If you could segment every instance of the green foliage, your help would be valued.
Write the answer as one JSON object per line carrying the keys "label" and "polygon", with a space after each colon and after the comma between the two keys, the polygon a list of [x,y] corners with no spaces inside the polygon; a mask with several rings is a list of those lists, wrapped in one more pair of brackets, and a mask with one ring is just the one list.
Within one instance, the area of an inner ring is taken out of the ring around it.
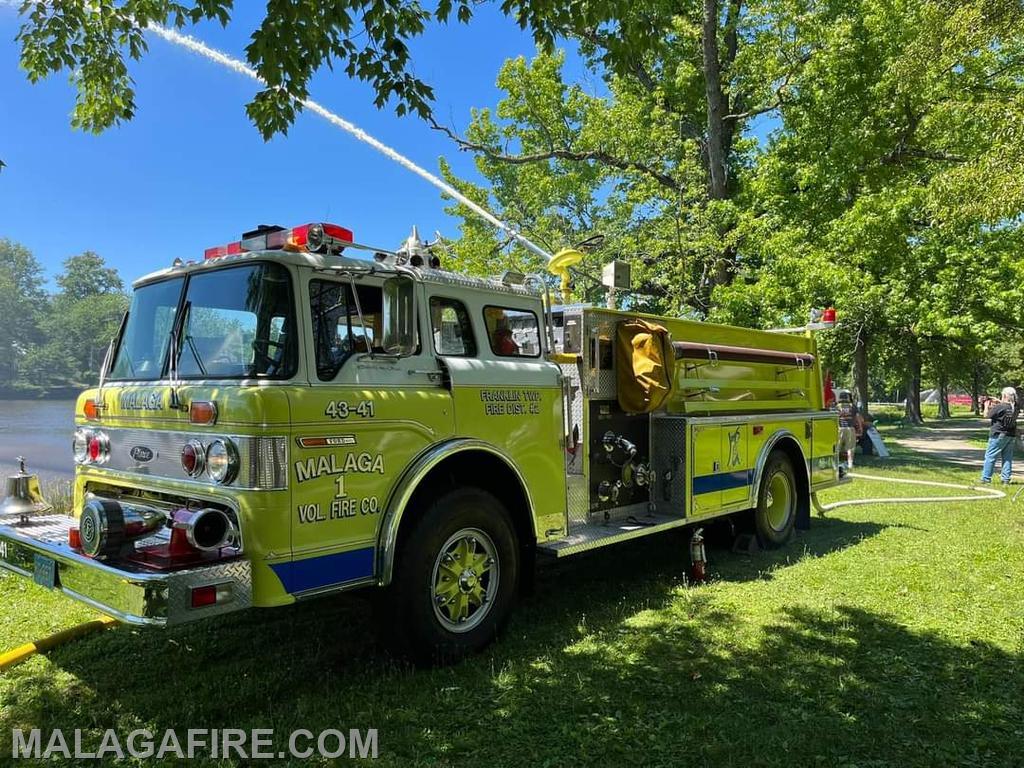
{"label": "green foliage", "polygon": [[[716,196],[709,170],[712,68],[699,50],[709,21],[704,6],[618,8],[621,36],[599,10],[570,18],[554,9],[550,28],[577,38],[605,92],[597,97],[564,80],[557,55],[507,62],[497,81],[506,94],[495,111],[477,110],[458,145],[476,153],[478,169],[490,184],[474,194],[553,250],[598,231],[608,235],[605,250],[583,266],[590,275],[610,256],[631,260],[638,289],[629,305],[760,327],[803,324],[811,307],[837,306],[841,324],[819,339],[827,365],[845,379],[857,339],[868,347],[872,372],[867,378],[874,393],[905,389],[922,375],[970,390],[1001,376],[1018,382],[1019,360],[992,359],[997,340],[1020,330],[1024,282],[1021,253],[1021,202],[1010,196],[1019,179],[991,189],[968,189],[973,167],[983,174],[996,162],[1011,171],[1024,161],[1024,143],[1012,141],[1024,102],[1024,19],[1016,2],[949,4],[916,0],[896,5],[878,0],[816,4],[762,0],[730,4],[713,18],[735,131],[756,114],[772,113],[779,126],[762,145],[737,131],[726,146],[730,178],[724,196]],[[467,220],[456,250],[465,265],[486,268],[506,244],[485,227]],[[645,21],[663,38],[644,38]],[[529,265],[513,246],[508,254]]]}
{"label": "green foliage", "polygon": [[5,319],[0,325],[0,381],[11,381],[17,376],[19,363],[29,349],[39,338],[38,323],[45,304],[45,294],[42,287],[43,277],[41,265],[26,248],[7,239],[0,239],[0,315]]}
{"label": "green foliage", "polygon": [[123,283],[115,269],[106,267],[102,258],[93,252],[87,251],[82,254],[70,257],[64,263],[64,271],[55,279],[63,297],[76,302],[93,296],[108,295],[120,295],[124,293]]}
{"label": "green foliage", "polygon": [[128,304],[120,276],[95,253],[89,252],[67,258],[56,281],[61,290],[51,297],[45,293],[41,266],[27,249],[8,240],[0,240],[0,315],[7,319],[0,329],[0,388],[34,392],[95,382],[107,346]]}
{"label": "green foliage", "polygon": [[[601,233],[606,244],[579,268],[575,296],[600,302],[597,267],[612,256],[632,262],[636,290],[626,301],[633,307],[761,326],[802,323],[811,307],[833,304],[839,309],[840,326],[822,341],[823,355],[841,380],[854,363],[853,346],[867,350],[872,372],[859,371],[874,389],[916,388],[922,375],[972,388],[1020,369],[1003,338],[1021,331],[1024,275],[1019,255],[1024,197],[1024,6],[1023,0],[704,0],[679,3],[527,0],[504,0],[500,9],[536,38],[540,51],[535,60],[511,59],[497,76],[504,96],[494,109],[475,109],[463,134],[432,121],[430,85],[413,75],[408,43],[433,23],[470,22],[475,5],[467,0],[440,0],[433,6],[390,0],[342,0],[326,3],[271,0],[246,52],[249,62],[269,84],[246,108],[264,137],[288,130],[314,71],[333,65],[373,86],[377,104],[426,117],[474,156],[485,185],[457,180],[442,161],[445,178],[551,251]],[[25,4],[21,60],[31,80],[68,70],[79,92],[73,122],[94,131],[131,117],[135,106],[126,61],[145,55],[144,27],[152,22],[180,28],[207,18],[228,24],[232,8],[228,0],[78,0],[56,4]],[[453,204],[462,221],[459,241],[448,243],[456,261],[471,271],[540,267],[535,258]],[[572,39],[585,57],[586,81],[568,82],[555,43]],[[765,142],[751,137],[752,120],[766,116],[775,128]]]}
{"label": "green foliage", "polygon": [[[408,43],[432,22],[471,21],[473,5],[469,0],[440,0],[433,9],[399,0],[337,0],[330,2],[267,0],[265,18],[251,36],[246,52],[247,59],[267,84],[245,109],[265,139],[287,131],[299,110],[299,101],[307,97],[309,79],[322,67],[339,63],[346,75],[371,83],[380,107],[392,102],[399,114],[410,112],[426,117],[433,94],[431,87],[412,73]],[[71,122],[76,127],[96,132],[132,118],[135,110],[134,87],[127,64],[148,52],[144,32],[149,23],[180,29],[206,19],[228,25],[233,8],[231,0],[122,0],[70,0],[58,3],[25,2],[21,11],[26,20],[17,38],[22,46],[22,65],[32,82],[61,71],[68,71],[78,94]]]}

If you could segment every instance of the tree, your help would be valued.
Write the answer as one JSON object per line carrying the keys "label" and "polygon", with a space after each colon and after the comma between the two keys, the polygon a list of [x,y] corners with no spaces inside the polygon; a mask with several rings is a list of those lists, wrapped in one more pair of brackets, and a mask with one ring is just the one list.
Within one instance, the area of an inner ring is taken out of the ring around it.
{"label": "tree", "polygon": [[86,251],[81,254],[68,258],[64,263],[64,270],[56,279],[62,296],[76,301],[100,295],[123,294],[124,290],[123,282],[115,269],[106,267],[103,258],[91,251]]}
{"label": "tree", "polygon": [[[1012,150],[1001,139],[1015,118],[1005,103],[1021,104],[1024,59],[1018,55],[1024,28],[1013,3],[950,5],[922,1],[895,5],[867,0],[843,9],[840,3],[807,13],[798,24],[806,39],[817,41],[811,62],[794,76],[779,114],[783,123],[760,158],[750,185],[751,228],[739,234],[745,244],[744,260],[763,285],[766,276],[781,270],[780,282],[792,286],[794,303],[821,299],[820,294],[799,292],[817,280],[798,277],[805,270],[821,273],[825,262],[836,266],[841,279],[833,281],[834,299],[852,349],[858,390],[866,387],[868,357],[881,358],[882,346],[900,351],[887,357],[902,365],[908,420],[920,421],[919,393],[923,357],[938,345],[963,342],[995,323],[1005,328],[1020,323],[999,307],[1021,299],[1012,244],[1020,235],[1015,219],[999,219],[1009,208],[956,200],[949,191],[960,184],[965,168],[985,167],[994,151],[1006,160]],[[774,243],[796,240],[822,258],[780,258]],[[742,284],[722,293],[732,308],[745,304]],[[997,283],[987,280],[989,273],[1001,276]]]}
{"label": "tree", "polygon": [[127,306],[127,297],[124,293],[122,281],[115,270],[107,267],[103,259],[95,253],[87,251],[65,260],[63,272],[56,278],[61,291],[52,298],[50,308],[40,325],[47,340],[35,350],[33,358],[39,366],[40,374],[49,378],[44,383],[52,386],[95,382],[107,346]]}
{"label": "tree", "polygon": [[5,320],[0,326],[0,386],[10,386],[18,376],[23,361],[31,346],[39,337],[38,320],[48,300],[43,289],[43,277],[41,265],[27,248],[8,239],[0,239],[0,314]]}

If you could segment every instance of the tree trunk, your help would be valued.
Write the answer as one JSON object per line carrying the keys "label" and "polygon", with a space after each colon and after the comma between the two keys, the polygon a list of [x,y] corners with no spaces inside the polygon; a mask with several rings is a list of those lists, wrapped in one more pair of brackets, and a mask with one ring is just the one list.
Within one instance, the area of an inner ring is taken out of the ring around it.
{"label": "tree trunk", "polygon": [[854,381],[854,398],[861,413],[866,416],[868,412],[868,402],[869,398],[868,385],[868,347],[869,341],[867,333],[862,329],[858,333],[855,340],[853,377]]}
{"label": "tree trunk", "polygon": [[702,49],[707,107],[707,153],[708,161],[709,195],[712,200],[726,199],[727,185],[724,118],[726,113],[726,105],[721,83],[721,63],[719,57],[718,35],[719,23],[719,0],[704,0],[702,39]]}
{"label": "tree trunk", "polygon": [[976,416],[980,416],[980,368],[977,364],[972,368],[971,402],[972,413]]}
{"label": "tree trunk", "polygon": [[912,424],[923,424],[920,401],[921,373],[921,362],[920,349],[917,337],[912,334],[908,336],[907,352],[905,421]]}
{"label": "tree trunk", "polygon": [[938,415],[940,419],[950,419],[950,412],[948,400],[948,375],[946,371],[942,370],[939,375],[938,387],[939,395],[939,402]]}
{"label": "tree trunk", "polygon": [[[706,150],[708,177],[708,196],[710,200],[727,200],[730,195],[728,179],[728,160],[732,145],[735,122],[725,120],[730,108],[730,100],[722,85],[723,66],[718,41],[720,18],[720,0],[703,0],[702,50],[707,112]],[[716,262],[710,272],[707,290],[708,305],[714,286],[732,283],[736,253],[734,248],[726,247],[717,256]],[[736,28],[742,3],[738,0],[730,0],[725,26],[726,59],[724,63],[726,69],[734,62],[738,49],[738,36]],[[723,237],[727,232],[721,231],[718,236]]]}

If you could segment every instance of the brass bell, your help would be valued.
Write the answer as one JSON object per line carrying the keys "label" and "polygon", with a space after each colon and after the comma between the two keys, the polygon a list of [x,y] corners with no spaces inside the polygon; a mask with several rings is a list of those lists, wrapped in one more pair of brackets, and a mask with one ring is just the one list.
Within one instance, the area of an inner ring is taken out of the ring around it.
{"label": "brass bell", "polygon": [[18,473],[8,476],[6,483],[6,495],[0,504],[0,520],[10,517],[17,517],[21,523],[28,522],[29,515],[40,515],[52,511],[53,507],[45,499],[42,494],[38,477],[27,473],[25,467],[25,458],[17,457],[20,468]]}

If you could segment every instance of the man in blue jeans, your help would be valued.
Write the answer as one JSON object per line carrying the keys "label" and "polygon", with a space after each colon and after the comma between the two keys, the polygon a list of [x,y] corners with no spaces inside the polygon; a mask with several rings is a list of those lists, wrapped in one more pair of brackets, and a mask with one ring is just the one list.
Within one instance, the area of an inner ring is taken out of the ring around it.
{"label": "man in blue jeans", "polygon": [[986,450],[981,483],[991,483],[996,459],[1001,457],[1001,480],[1004,485],[1011,482],[1013,451],[1017,433],[1017,420],[1019,412],[1016,390],[1011,387],[1005,387],[1001,393],[1001,399],[997,402],[991,401],[986,409],[986,415],[991,421],[990,436]]}

